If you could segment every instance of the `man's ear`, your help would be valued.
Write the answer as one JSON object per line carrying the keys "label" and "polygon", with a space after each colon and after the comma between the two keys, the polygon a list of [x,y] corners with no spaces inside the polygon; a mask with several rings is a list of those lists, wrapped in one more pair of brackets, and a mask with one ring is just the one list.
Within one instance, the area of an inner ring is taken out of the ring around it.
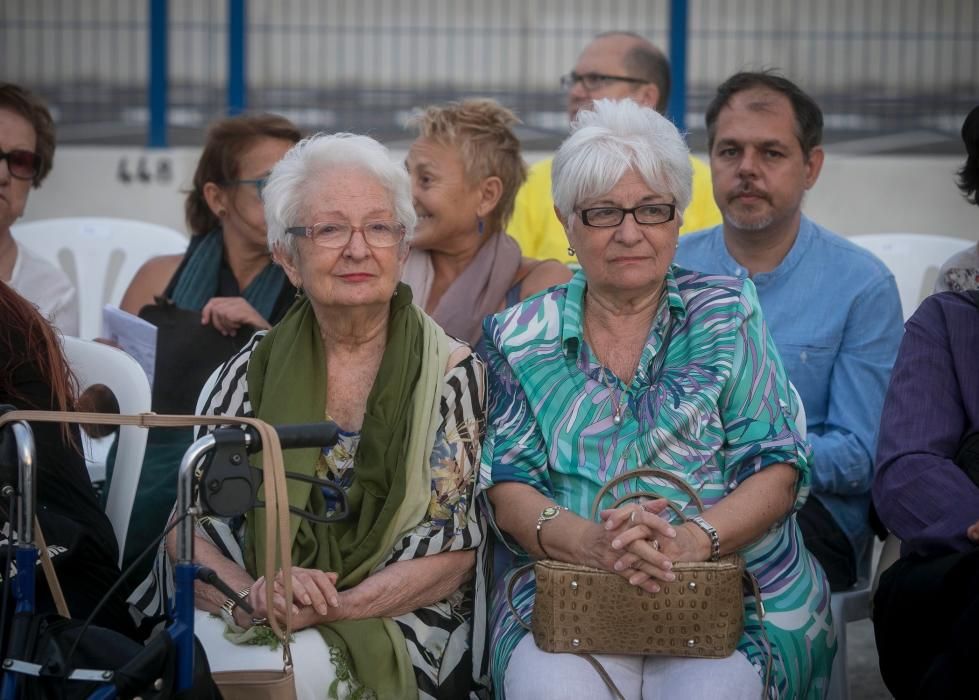
{"label": "man's ear", "polygon": [[805,189],[808,190],[815,184],[821,171],[825,155],[824,151],[821,146],[816,146],[811,149],[805,162]]}
{"label": "man's ear", "polygon": [[635,96],[635,98],[638,103],[658,111],[658,106],[660,99],[660,91],[658,86],[653,83],[647,83],[640,86]]}
{"label": "man's ear", "polygon": [[503,186],[502,181],[498,176],[491,176],[483,179],[479,186],[479,203],[477,207],[477,216],[483,218],[487,216],[495,209],[501,198]]}

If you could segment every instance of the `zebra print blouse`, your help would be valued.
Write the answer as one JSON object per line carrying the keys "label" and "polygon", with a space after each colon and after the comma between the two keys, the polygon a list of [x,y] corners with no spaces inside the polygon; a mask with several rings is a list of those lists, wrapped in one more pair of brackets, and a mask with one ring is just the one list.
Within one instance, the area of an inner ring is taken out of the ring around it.
{"label": "zebra print blouse", "polygon": [[[397,544],[376,568],[375,572],[394,562],[460,550],[476,550],[482,539],[481,517],[473,501],[474,483],[480,459],[481,441],[485,420],[485,370],[482,360],[472,353],[445,373],[440,401],[441,420],[430,459],[432,474],[432,497],[426,518]],[[420,698],[465,697],[469,692],[473,675],[470,639],[483,640],[485,615],[474,609],[473,585],[468,585],[445,600],[393,618],[403,633],[415,672]],[[204,415],[252,416],[246,374],[251,354],[264,333],[257,333],[243,349],[222,368],[212,388],[205,390]],[[130,596],[130,603],[145,616],[162,615],[173,589],[173,570],[161,544],[151,573]],[[226,556],[243,567],[241,545],[244,532],[244,519],[226,521],[211,517],[198,520],[197,533],[214,544]],[[335,447],[325,450],[320,464],[326,466],[325,474],[344,481],[343,475],[351,469],[360,434],[345,433]],[[450,340],[450,353],[462,346]]]}

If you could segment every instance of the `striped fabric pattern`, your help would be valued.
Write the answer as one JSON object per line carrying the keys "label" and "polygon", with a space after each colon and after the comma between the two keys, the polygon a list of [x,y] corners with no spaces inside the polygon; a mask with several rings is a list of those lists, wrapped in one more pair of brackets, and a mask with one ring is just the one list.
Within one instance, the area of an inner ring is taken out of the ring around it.
{"label": "striped fabric pattern", "polygon": [[[433,480],[452,484],[434,483],[429,517],[397,543],[375,572],[392,563],[446,552],[477,549],[483,536],[473,496],[474,484],[480,457],[480,440],[485,419],[485,368],[479,357],[471,354],[445,374],[440,403],[441,422],[431,457]],[[472,678],[470,635],[482,640],[486,628],[472,630],[474,601],[472,585],[439,602],[393,619],[405,636],[421,699],[465,696],[470,688]],[[202,413],[206,415],[252,416],[246,376],[249,357],[264,333],[258,333],[222,370]],[[145,615],[161,615],[173,590],[173,568],[161,545],[151,573],[130,597],[130,602]],[[215,518],[200,518],[196,532],[217,546],[224,555],[243,566],[241,544],[244,531],[243,519],[229,522]],[[450,340],[450,353],[462,345]],[[439,517],[447,511],[453,514],[450,518]]]}
{"label": "striped fabric pattern", "polygon": [[[527,483],[582,517],[589,517],[592,502],[603,482],[642,466],[652,466],[678,475],[695,489],[709,509],[746,479],[773,464],[786,462],[799,469],[796,509],[808,496],[810,450],[792,420],[792,400],[782,365],[763,320],[752,282],[691,272],[673,267],[634,380],[627,386],[601,367],[583,338],[582,311],[587,281],[581,271],[566,285],[549,290],[485,321],[488,350],[490,409],[477,493],[482,495],[496,483],[508,481]],[[836,644],[829,617],[829,590],[822,572],[804,546],[793,514],[742,551],[749,569],[759,578],[767,614],[764,624],[774,650],[773,697],[821,697],[827,683]],[[490,610],[492,676],[498,698],[510,654],[525,632],[513,619],[504,598],[508,574],[493,576]],[[738,648],[762,672],[765,658],[752,596],[745,599],[746,629]],[[688,517],[697,511],[683,492],[667,483],[640,479],[624,484],[614,495],[651,489],[683,506]],[[514,566],[528,562],[528,554],[496,528],[488,498],[480,497],[481,504],[489,513],[494,537],[511,551]],[[533,576],[517,585],[516,608],[529,620],[533,608]],[[622,424],[614,425],[613,416],[621,392],[626,392]]]}

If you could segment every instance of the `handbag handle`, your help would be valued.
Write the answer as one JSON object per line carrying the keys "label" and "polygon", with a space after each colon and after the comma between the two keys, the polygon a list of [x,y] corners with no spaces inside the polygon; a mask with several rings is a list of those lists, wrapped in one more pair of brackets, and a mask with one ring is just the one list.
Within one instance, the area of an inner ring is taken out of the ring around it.
{"label": "handbag handle", "polygon": [[[642,468],[621,474],[604,484],[599,490],[593,502],[591,513],[591,520],[595,520],[601,505],[601,500],[613,488],[622,482],[641,477],[653,477],[663,479],[678,487],[690,497],[692,502],[697,506],[699,514],[704,511],[704,505],[698,493],[687,483],[673,474],[660,469],[650,468]],[[654,491],[638,493],[631,493],[619,498],[614,502],[613,507],[617,507],[627,500],[646,495],[655,495]],[[674,504],[668,501],[668,505],[679,517],[686,519],[680,509]]]}
{"label": "handbag handle", "polygon": [[[25,421],[137,426],[142,427],[176,427],[217,426],[235,424],[252,427],[259,434],[266,459],[263,460],[266,518],[266,550],[264,574],[268,582],[275,579],[275,561],[280,560],[286,601],[292,599],[291,555],[288,500],[281,446],[277,432],[271,425],[257,418],[226,416],[160,415],[152,413],[129,415],[86,412],[30,411],[16,410],[0,415],[0,427],[14,421]],[[286,669],[291,668],[292,662],[289,640],[292,626],[291,606],[286,606],[284,630],[274,615],[267,621],[283,646],[283,658]],[[266,586],[266,605],[269,610],[273,609],[274,586]]]}

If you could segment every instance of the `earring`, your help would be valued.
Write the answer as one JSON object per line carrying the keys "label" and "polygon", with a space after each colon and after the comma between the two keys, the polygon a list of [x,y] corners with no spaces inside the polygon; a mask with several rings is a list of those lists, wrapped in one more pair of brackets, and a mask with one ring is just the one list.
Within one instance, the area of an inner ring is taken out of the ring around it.
{"label": "earring", "polygon": [[483,219],[477,216],[477,230],[479,235],[482,235],[484,232],[484,223]]}
{"label": "earring", "polygon": [[576,251],[574,247],[570,246],[567,249],[568,255],[572,257],[576,255]]}
{"label": "earring", "polygon": [[219,219],[223,219],[226,215],[227,214],[226,210],[222,208],[218,210],[217,214],[216,214]]}
{"label": "earring", "polygon": [[301,285],[297,285],[296,289],[295,298],[295,299],[299,299],[303,296],[304,292],[303,288]]}

